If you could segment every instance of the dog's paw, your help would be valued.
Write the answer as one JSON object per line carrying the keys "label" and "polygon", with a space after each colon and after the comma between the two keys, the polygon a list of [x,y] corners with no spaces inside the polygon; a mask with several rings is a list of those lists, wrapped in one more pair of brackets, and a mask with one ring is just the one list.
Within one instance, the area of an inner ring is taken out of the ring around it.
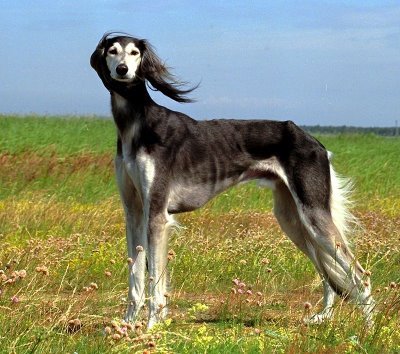
{"label": "dog's paw", "polygon": [[325,309],[319,313],[312,315],[311,316],[304,319],[303,318],[304,323],[309,324],[321,324],[331,319],[333,315],[333,309]]}

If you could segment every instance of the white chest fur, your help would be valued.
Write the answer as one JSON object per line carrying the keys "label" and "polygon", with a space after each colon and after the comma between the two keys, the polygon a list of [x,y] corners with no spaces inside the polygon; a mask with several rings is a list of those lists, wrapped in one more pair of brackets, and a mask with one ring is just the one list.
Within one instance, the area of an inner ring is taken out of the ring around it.
{"label": "white chest fur", "polygon": [[154,159],[141,148],[136,154],[126,153],[131,150],[131,143],[129,146],[125,146],[129,144],[123,144],[123,159],[122,159],[125,169],[127,172],[133,183],[142,196],[142,198],[147,200],[150,194],[153,184],[155,177],[156,168]]}

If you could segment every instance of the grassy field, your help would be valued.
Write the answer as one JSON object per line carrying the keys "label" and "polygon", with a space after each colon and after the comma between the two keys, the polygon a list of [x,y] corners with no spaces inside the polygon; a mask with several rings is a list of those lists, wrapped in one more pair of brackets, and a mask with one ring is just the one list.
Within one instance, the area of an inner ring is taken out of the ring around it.
{"label": "grassy field", "polygon": [[363,135],[318,136],[324,145],[335,154],[334,165],[339,172],[351,177],[356,185],[354,211],[360,222],[354,233],[353,241],[357,256],[372,275],[373,292],[378,302],[375,323],[372,328],[366,328],[358,310],[352,305],[338,300],[332,322],[317,326],[306,326],[301,319],[321,307],[322,291],[320,281],[311,264],[282,234],[271,212],[271,192],[250,184],[227,191],[199,211],[178,216],[183,227],[171,235],[170,246],[175,255],[168,265],[172,280],[169,320],[148,333],[140,320],[132,326],[120,322],[126,305],[127,269],[123,215],[114,180],[113,163],[115,131],[112,121],[96,119],[19,118],[0,116],[0,353],[125,353],[149,351],[187,353],[268,353],[272,352],[365,353],[400,352],[400,139]]}

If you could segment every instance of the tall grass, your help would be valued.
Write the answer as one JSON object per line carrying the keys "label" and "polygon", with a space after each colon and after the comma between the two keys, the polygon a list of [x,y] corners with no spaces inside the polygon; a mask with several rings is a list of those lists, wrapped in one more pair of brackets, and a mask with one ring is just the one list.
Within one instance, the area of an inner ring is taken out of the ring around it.
{"label": "tall grass", "polygon": [[368,135],[319,136],[320,140],[335,154],[334,163],[338,171],[354,179],[356,186],[356,213],[361,225],[354,242],[357,255],[363,265],[371,272],[374,296],[378,299],[378,309],[374,327],[366,328],[357,309],[340,301],[336,305],[334,321],[320,326],[305,326],[301,320],[319,308],[322,294],[320,281],[310,262],[295,248],[281,232],[271,212],[271,196],[269,191],[250,184],[227,191],[199,211],[181,215],[178,220],[184,227],[173,234],[170,239],[171,259],[168,266],[172,280],[169,320],[150,333],[144,332],[142,318],[133,326],[119,322],[126,305],[127,267],[123,216],[114,181],[113,163],[115,132],[112,122],[106,120],[70,118],[61,119],[36,117],[26,118],[0,117],[0,326],[0,352],[9,353],[101,353],[146,351],[195,353],[322,352],[400,352],[399,310],[400,256],[400,177],[399,140]]}

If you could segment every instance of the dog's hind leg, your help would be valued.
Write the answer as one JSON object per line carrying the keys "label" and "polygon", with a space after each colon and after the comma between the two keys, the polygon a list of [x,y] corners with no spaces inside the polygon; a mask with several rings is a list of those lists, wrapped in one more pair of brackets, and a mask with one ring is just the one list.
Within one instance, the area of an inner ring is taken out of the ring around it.
{"label": "dog's hind leg", "polygon": [[147,239],[146,235],[147,221],[142,201],[125,168],[122,162],[122,158],[116,157],[115,164],[117,178],[117,182],[120,192],[121,198],[125,213],[126,223],[126,234],[128,257],[129,279],[128,302],[127,310],[125,315],[124,320],[129,322],[135,320],[138,314],[139,310],[143,307],[145,299],[145,275],[146,261]]}
{"label": "dog's hind leg", "polygon": [[[292,176],[289,188],[297,208],[299,218],[307,232],[306,245],[308,250],[325,280],[335,292],[344,298],[353,301],[361,307],[368,323],[371,323],[374,302],[371,296],[371,287],[367,278],[363,279],[365,271],[357,261],[348,246],[345,234],[347,230],[344,219],[334,214],[341,209],[343,213],[347,213],[346,209],[345,196],[339,189],[339,184],[335,181],[336,175],[328,163],[326,154],[314,153],[314,159],[317,163],[305,165],[298,173],[295,177]],[[317,165],[321,170],[315,170]]]}
{"label": "dog's hind leg", "polygon": [[295,202],[287,186],[281,181],[277,181],[273,190],[274,202],[274,213],[283,231],[304,254],[308,256],[315,266],[322,279],[324,289],[323,308],[321,312],[310,317],[307,321],[314,323],[320,323],[327,319],[331,318],[333,313],[333,306],[335,297],[335,293],[323,276],[323,272],[318,263],[314,249],[309,239],[308,232],[300,219]]}
{"label": "dog's hind leg", "polygon": [[152,327],[166,316],[168,311],[167,307],[168,289],[167,258],[168,234],[169,228],[168,215],[166,211],[164,211],[151,216],[150,214],[148,236],[148,244],[149,246],[148,255],[150,298],[149,303],[149,315],[148,328]]}

